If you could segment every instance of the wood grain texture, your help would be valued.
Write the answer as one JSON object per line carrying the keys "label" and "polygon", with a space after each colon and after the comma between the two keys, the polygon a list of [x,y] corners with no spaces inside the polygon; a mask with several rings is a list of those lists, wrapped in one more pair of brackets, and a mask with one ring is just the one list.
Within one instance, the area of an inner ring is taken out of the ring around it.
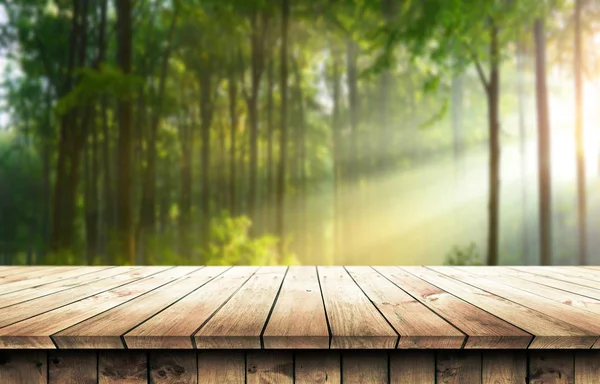
{"label": "wood grain texture", "polygon": [[261,267],[238,292],[233,295],[200,329],[194,336],[197,349],[261,349],[261,342],[260,337],[268,316],[272,308],[286,272],[287,267]]}
{"label": "wood grain texture", "polygon": [[98,361],[98,384],[147,384],[148,380],[147,367],[147,353],[139,351],[100,351]]}
{"label": "wood grain texture", "polygon": [[77,383],[78,384],[96,384],[98,381],[97,358],[97,353],[90,351],[50,351],[48,356],[49,372],[49,384]]}
{"label": "wood grain texture", "polygon": [[465,348],[526,348],[530,341],[532,336],[504,320],[491,314],[464,300],[464,296],[450,294],[455,292],[445,291],[440,287],[435,285],[430,281],[426,281],[402,269],[394,267],[377,267],[376,269],[399,287],[406,291],[421,303],[434,311],[468,336]]}
{"label": "wood grain texture", "polygon": [[[79,287],[76,287],[53,294],[13,305],[0,309],[0,327],[4,327],[22,320],[83,299],[120,286],[168,269],[165,267],[145,267],[117,275]],[[2,299],[0,295],[0,304]]]}
{"label": "wood grain texture", "polygon": [[481,352],[469,351],[456,351],[448,352],[444,351],[438,353],[436,360],[436,383],[441,384],[481,384],[482,375]]}
{"label": "wood grain texture", "polygon": [[598,274],[595,274],[595,277],[574,273],[570,273],[558,267],[547,267],[530,266],[526,267],[510,267],[514,270],[524,271],[538,275],[549,277],[557,280],[569,282],[593,288],[600,289],[600,283],[598,280]]}
{"label": "wood grain texture", "polygon": [[482,384],[522,384],[526,383],[527,377],[527,356],[525,351],[487,351],[483,354],[482,363]]}
{"label": "wood grain texture", "polygon": [[148,293],[137,297],[127,302],[77,324],[52,336],[52,338],[59,348],[76,348],[119,349],[124,348],[121,336],[131,329],[140,324],[169,305],[175,302],[225,271],[228,267],[205,267],[183,276]]}
{"label": "wood grain texture", "polygon": [[232,295],[247,281],[257,269],[257,267],[234,267],[197,290],[191,293],[168,308],[157,314],[123,336],[128,348],[170,348],[189,349],[193,348],[192,337],[193,333],[215,313],[228,299]]}
{"label": "wood grain texture", "polygon": [[435,383],[435,372],[436,368],[435,353],[432,351],[390,351],[390,384],[431,384]]}
{"label": "wood grain texture", "polygon": [[299,351],[294,354],[295,364],[295,384],[341,384],[341,356],[339,352],[333,351]]}
{"label": "wood grain texture", "polygon": [[148,292],[194,271],[198,267],[178,267],[165,270],[154,275],[145,278],[59,308],[0,329],[0,344],[5,348],[46,348],[51,349],[55,348],[50,336],[73,325]]}
{"label": "wood grain texture", "polygon": [[332,335],[331,348],[348,349],[390,349],[395,348],[399,336],[355,283],[343,267],[318,267],[319,277]]}
{"label": "wood grain texture", "polygon": [[0,383],[5,384],[21,384],[25,383],[32,384],[47,384],[47,351],[0,351]]}
{"label": "wood grain texture", "polygon": [[379,273],[370,267],[345,267],[354,280],[400,335],[398,348],[403,349],[415,348],[420,349],[460,349],[465,339],[465,335],[441,317],[392,283]]}
{"label": "wood grain texture", "polygon": [[[35,288],[73,277],[79,276],[109,268],[110,267],[58,267],[49,273],[42,271],[36,271],[31,274],[37,273],[38,275],[34,277],[30,275],[25,279],[21,280],[24,275],[18,275],[9,277],[4,279],[0,279],[0,295],[33,287]],[[18,280],[8,283],[6,280],[9,279],[15,279]]]}
{"label": "wood grain texture", "polygon": [[151,351],[149,354],[149,380],[151,384],[198,384],[197,355],[190,351]]}
{"label": "wood grain texture", "polygon": [[[598,311],[598,301],[551,288],[543,287],[536,287],[524,282],[514,283],[520,285],[518,287],[494,280],[490,278],[481,277],[461,271],[451,267],[431,267],[435,270],[463,282],[535,310],[552,317],[559,318],[565,322],[590,332],[600,337],[600,322],[598,322],[598,315],[589,311]],[[574,305],[572,305],[575,300],[583,305],[587,305],[586,310]],[[499,276],[497,280],[503,280]]]}
{"label": "wood grain texture", "polygon": [[316,267],[290,267],[287,273],[263,336],[264,347],[270,349],[283,349],[296,348],[300,349],[313,348],[327,349],[329,345],[329,334],[326,316],[317,274]]}
{"label": "wood grain texture", "polygon": [[529,366],[530,384],[574,384],[574,353],[566,351],[556,352],[558,351],[532,351],[529,355]]}
{"label": "wood grain texture", "polygon": [[343,351],[342,356],[343,384],[388,384],[388,356],[387,352],[379,351]]}
{"label": "wood grain texture", "polygon": [[496,316],[534,335],[534,339],[528,347],[535,349],[574,348],[590,348],[598,337],[592,332],[577,327],[558,318],[547,315],[530,308],[481,289],[472,286],[428,268],[418,267],[404,267],[404,269],[450,293],[456,295]]}
{"label": "wood grain texture", "polygon": [[246,384],[292,384],[294,380],[293,375],[294,365],[292,352],[284,351],[253,351],[247,353]]}
{"label": "wood grain texture", "polygon": [[600,351],[576,351],[574,358],[575,384],[600,384]]}
{"label": "wood grain texture", "polygon": [[532,273],[527,270],[518,270],[513,268],[499,267],[490,268],[480,267],[472,267],[475,272],[485,276],[508,276],[520,279],[534,284],[532,286],[541,285],[551,287],[589,297],[593,298],[600,299],[600,289],[593,288],[584,286],[566,281],[555,279],[537,274]]}
{"label": "wood grain texture", "polygon": [[246,372],[245,352],[239,351],[200,351],[198,354],[197,367],[198,365],[198,384],[212,384],[216,383],[225,384],[245,384]]}
{"label": "wood grain texture", "polygon": [[40,286],[35,286],[6,294],[0,295],[0,308],[2,308],[19,303],[63,291],[116,275],[133,271],[141,267],[114,267],[100,270],[100,271],[79,275],[75,277],[60,280]]}

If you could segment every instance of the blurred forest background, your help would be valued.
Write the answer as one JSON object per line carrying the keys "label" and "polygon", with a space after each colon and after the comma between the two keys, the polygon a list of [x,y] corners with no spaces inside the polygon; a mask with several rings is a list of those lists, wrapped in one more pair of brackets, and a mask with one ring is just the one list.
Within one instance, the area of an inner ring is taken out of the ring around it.
{"label": "blurred forest background", "polygon": [[0,5],[0,264],[591,264],[600,262],[600,221],[600,2],[593,0],[318,0],[1,0]]}

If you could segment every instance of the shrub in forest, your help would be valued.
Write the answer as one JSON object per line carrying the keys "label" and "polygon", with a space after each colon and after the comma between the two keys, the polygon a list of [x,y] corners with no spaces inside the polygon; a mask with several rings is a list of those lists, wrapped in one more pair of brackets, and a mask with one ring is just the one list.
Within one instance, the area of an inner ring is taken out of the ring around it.
{"label": "shrub in forest", "polygon": [[477,250],[476,243],[471,243],[468,245],[463,247],[459,246],[454,246],[450,252],[446,256],[444,264],[446,265],[457,266],[482,265],[481,261],[481,257]]}
{"label": "shrub in forest", "polygon": [[210,242],[207,249],[201,252],[207,265],[289,265],[298,264],[295,256],[287,253],[282,256],[279,255],[277,250],[278,238],[271,235],[266,235],[255,238],[251,237],[249,233],[251,225],[251,221],[246,216],[234,217],[230,217],[226,213],[212,219]]}

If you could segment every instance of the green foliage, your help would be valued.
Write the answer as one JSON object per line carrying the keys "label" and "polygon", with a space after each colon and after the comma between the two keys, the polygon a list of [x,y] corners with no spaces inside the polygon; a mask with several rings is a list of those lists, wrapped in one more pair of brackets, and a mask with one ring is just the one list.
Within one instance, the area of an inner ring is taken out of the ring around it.
{"label": "green foliage", "polygon": [[447,255],[444,264],[454,266],[475,266],[482,265],[481,261],[481,257],[478,251],[475,243],[471,243],[464,247],[458,246],[454,246],[451,251]]}
{"label": "green foliage", "polygon": [[78,85],[70,92],[58,101],[56,106],[56,110],[59,115],[63,115],[72,108],[85,105],[91,102],[99,100],[103,96],[107,96],[117,100],[132,99],[136,94],[136,92],[143,83],[142,79],[138,76],[132,75],[125,75],[120,69],[110,65],[102,65],[99,70],[88,68],[81,68],[74,72],[81,77]]}
{"label": "green foliage", "polygon": [[277,249],[278,238],[268,235],[257,238],[253,238],[249,236],[249,231],[251,224],[250,220],[246,216],[232,218],[226,214],[223,214],[218,217],[212,219],[211,234],[211,240],[207,251],[202,253],[207,265],[275,265],[280,264],[289,265],[298,264],[294,256],[286,254],[282,258],[278,258]]}

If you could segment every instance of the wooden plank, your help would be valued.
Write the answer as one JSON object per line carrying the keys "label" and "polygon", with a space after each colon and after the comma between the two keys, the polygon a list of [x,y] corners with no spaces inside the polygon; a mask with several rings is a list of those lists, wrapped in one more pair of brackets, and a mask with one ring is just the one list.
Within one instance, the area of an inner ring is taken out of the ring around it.
{"label": "wooden plank", "polygon": [[141,267],[111,267],[95,272],[57,281],[37,287],[37,286],[28,288],[14,292],[8,293],[0,296],[0,308],[2,308],[19,303],[70,289],[109,277],[139,269]]}
{"label": "wooden plank", "polygon": [[464,347],[468,349],[475,348],[526,348],[532,339],[531,335],[509,323],[475,306],[463,297],[459,298],[452,294],[431,283],[421,279],[416,276],[396,267],[376,267],[377,270],[421,303],[434,311],[439,315],[469,336]]}
{"label": "wooden plank", "polygon": [[59,348],[85,348],[108,349],[120,349],[124,348],[121,336],[165,308],[206,283],[225,271],[228,267],[215,266],[199,269],[172,282],[162,286],[146,294],[137,297],[123,304],[101,313],[53,335],[52,338]]}
{"label": "wooden plank", "polygon": [[435,361],[435,353],[432,351],[394,351],[390,353],[390,384],[409,384],[420,383],[424,384],[435,383],[436,366]]}
{"label": "wooden plank", "polygon": [[283,349],[295,348],[300,349],[314,348],[329,349],[329,334],[323,301],[316,271],[316,267],[290,267],[287,273],[279,295],[263,336],[264,348]]}
{"label": "wooden plank", "polygon": [[297,351],[294,356],[295,362],[295,384],[341,384],[341,356],[338,352],[332,351]]}
{"label": "wooden plank", "polygon": [[572,348],[590,348],[598,337],[592,332],[580,328],[554,317],[550,316],[504,298],[472,286],[427,268],[419,267],[403,267],[402,269],[415,275],[446,291],[455,295],[528,332],[535,336],[529,347],[534,349],[543,348],[553,349]]}
{"label": "wooden plank", "polygon": [[246,368],[245,353],[240,351],[212,351],[208,352],[198,352],[198,384],[212,384],[216,383],[223,384],[246,384]]}
{"label": "wooden plank", "polygon": [[223,303],[241,287],[252,275],[258,267],[234,267],[197,290],[193,292],[124,335],[124,339],[128,348],[136,349],[155,348],[168,348],[189,349],[193,348],[192,337],[193,333],[215,313]]}
{"label": "wooden plank", "polygon": [[527,356],[525,351],[483,351],[482,362],[482,384],[522,384],[527,382]]}
{"label": "wooden plank", "polygon": [[495,276],[499,275],[516,278],[537,284],[555,288],[574,293],[596,299],[600,299],[600,289],[593,288],[584,286],[566,281],[559,280],[533,273],[515,269],[502,267],[495,267],[491,268],[487,267],[470,267],[479,274],[486,276]]}
{"label": "wooden plank", "polygon": [[576,351],[574,358],[574,366],[575,384],[600,384],[600,351]]}
{"label": "wooden plank", "polygon": [[0,350],[0,383],[5,384],[47,384],[47,352],[38,350],[34,351],[4,351]]}
{"label": "wooden plank", "polygon": [[331,343],[331,348],[351,349],[388,349],[395,348],[399,336],[355,283],[343,267],[318,267],[319,277],[332,336]]}
{"label": "wooden plank", "polygon": [[600,289],[600,281],[592,276],[588,276],[578,273],[570,273],[563,268],[553,267],[549,267],[530,266],[526,267],[510,267],[513,269],[523,271],[553,278],[558,280],[570,282],[581,285],[593,288]]}
{"label": "wooden plank", "polygon": [[257,349],[262,347],[260,337],[285,275],[286,267],[261,267],[238,292],[233,295],[200,329],[194,336],[196,347],[200,349]]}
{"label": "wooden plank", "polygon": [[56,309],[0,329],[0,346],[7,348],[46,348],[51,349],[55,348],[50,336],[64,329],[148,292],[194,271],[197,267],[177,267],[165,270],[159,273],[131,283]]}
{"label": "wooden plank", "polygon": [[13,284],[25,282],[30,280],[48,277],[49,279],[52,275],[71,270],[84,269],[80,266],[49,266],[44,268],[34,268],[24,267],[23,272],[15,274],[3,274],[0,278],[0,287],[2,290],[13,285]]}
{"label": "wooden plank", "polygon": [[557,288],[539,284],[534,281],[527,281],[505,274],[487,275],[480,273],[478,269],[471,269],[467,270],[459,268],[452,268],[461,276],[470,280],[471,275],[478,278],[484,278],[500,284],[505,284],[523,291],[535,294],[554,301],[570,306],[596,313],[600,313],[600,300],[577,294],[572,292],[568,292]]}
{"label": "wooden plank", "polygon": [[[114,269],[114,267],[101,266],[97,266],[93,267],[62,267],[49,274],[44,274],[34,278],[31,278],[6,284],[0,280],[0,295],[23,290],[29,288],[38,288],[48,284],[59,282],[63,280],[84,275],[91,273],[108,269]],[[14,277],[18,278],[20,275]]]}
{"label": "wooden plank", "polygon": [[100,351],[98,362],[98,384],[148,384],[147,359],[147,353],[139,351]]}
{"label": "wooden plank", "polygon": [[96,352],[88,351],[51,351],[48,356],[49,372],[49,384],[77,383],[80,384],[96,384],[98,380],[97,361],[97,356]]}
{"label": "wooden plank", "polygon": [[198,378],[197,357],[195,352],[189,351],[153,351],[149,353],[149,378],[151,384],[198,384]]}
{"label": "wooden plank", "polygon": [[342,353],[342,375],[344,384],[388,384],[388,356],[387,352],[379,351],[346,351]]}
{"label": "wooden plank", "polygon": [[[498,296],[502,297],[552,317],[556,318],[592,333],[600,338],[600,325],[597,315],[589,311],[573,306],[565,307],[566,303],[558,302],[548,298],[543,294],[538,294],[523,290],[526,289],[531,289],[526,286],[522,289],[514,287],[504,283],[500,283],[487,278],[480,277],[462,272],[450,267],[432,267],[432,269],[486,291]],[[564,293],[563,297],[572,297]],[[545,289],[539,288],[540,293]],[[555,296],[561,295],[558,291]],[[589,301],[594,299],[586,299]]]}
{"label": "wooden plank", "polygon": [[529,355],[529,384],[574,384],[574,356],[573,352],[567,351],[531,351]]}
{"label": "wooden plank", "polygon": [[363,291],[400,335],[398,348],[405,349],[413,348],[424,349],[460,349],[465,339],[465,335],[441,317],[392,283],[379,273],[370,267],[346,267],[348,272]]}
{"label": "wooden plank", "polygon": [[282,351],[254,351],[247,354],[247,370],[246,384],[293,384],[293,374],[294,364],[292,352]]}
{"label": "wooden plank", "polygon": [[159,272],[166,270],[166,267],[145,267],[114,276],[82,286],[76,287],[47,296],[45,296],[0,309],[0,327],[4,327],[17,322],[40,314],[77,301],[100,293]]}
{"label": "wooden plank", "polygon": [[481,352],[469,351],[456,351],[448,352],[444,351],[438,353],[436,360],[436,379],[438,384],[480,384],[482,381],[482,371]]}

